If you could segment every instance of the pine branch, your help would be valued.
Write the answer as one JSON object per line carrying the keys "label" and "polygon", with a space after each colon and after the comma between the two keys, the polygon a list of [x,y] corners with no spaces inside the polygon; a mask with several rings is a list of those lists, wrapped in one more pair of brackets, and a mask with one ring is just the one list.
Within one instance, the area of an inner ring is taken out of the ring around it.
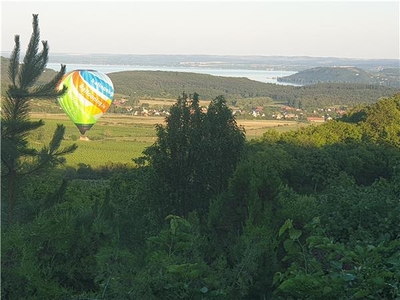
{"label": "pine branch", "polygon": [[29,109],[28,105],[28,101],[20,100],[21,101],[15,100],[19,98],[14,98],[12,94],[16,94],[11,90],[11,86],[7,93],[7,98],[5,98],[3,103],[2,104],[2,108],[1,117],[2,123],[6,121],[13,120],[24,120],[28,118]]}
{"label": "pine branch", "polygon": [[38,51],[38,47],[40,39],[40,31],[38,21],[38,14],[33,14],[33,19],[32,24],[33,30],[30,41],[28,45],[27,52],[24,58],[24,65],[29,65],[29,62],[33,61],[33,60],[36,55]]}
{"label": "pine branch", "polygon": [[22,89],[27,89],[31,87],[38,79],[42,74],[48,61],[48,47],[47,42],[43,41],[43,46],[44,48],[42,52],[33,57],[31,61],[28,62],[28,64],[24,64],[21,69],[21,83],[20,85]]}
{"label": "pine branch", "polygon": [[48,47],[47,42],[42,42],[43,46],[43,51],[38,54],[40,37],[40,32],[38,22],[38,15],[33,13],[33,31],[27,50],[21,70],[19,78],[20,88],[25,90],[32,86],[36,81],[43,71],[47,63],[48,59]]}
{"label": "pine branch", "polygon": [[43,147],[41,153],[46,155],[51,161],[51,158],[56,158],[59,156],[71,153],[77,149],[77,145],[75,144],[72,145],[64,148],[65,149],[60,150],[61,143],[64,137],[65,133],[65,126],[61,124],[57,124],[57,127],[53,135],[53,137],[48,146]]}
{"label": "pine branch", "polygon": [[15,43],[15,45],[12,53],[10,58],[10,62],[8,72],[9,77],[14,87],[16,86],[16,79],[18,74],[20,63],[19,65],[20,45],[20,40],[19,35],[16,35],[14,39]]}
{"label": "pine branch", "polygon": [[60,124],[57,124],[57,127],[53,135],[53,137],[49,145],[49,154],[52,154],[57,151],[57,150],[60,146],[65,133],[65,126]]}
{"label": "pine branch", "polygon": [[[1,136],[1,159],[4,164],[10,172],[20,172],[20,159],[26,157],[34,157],[38,153],[35,149],[28,147],[28,136],[31,130],[34,130],[44,125],[44,123],[42,120],[31,122],[33,121],[23,121],[11,120],[3,121],[2,119]],[[7,175],[10,173],[4,173],[1,175]]]}
{"label": "pine branch", "polygon": [[62,90],[57,91],[57,85],[65,74],[66,70],[66,66],[65,65],[61,65],[61,69],[60,70],[51,81],[44,85],[42,85],[35,89],[30,93],[31,96],[37,98],[54,98],[58,97],[62,95],[66,92],[67,88],[67,87],[64,86]]}
{"label": "pine branch", "polygon": [[25,138],[25,137],[30,131],[35,130],[39,128],[45,124],[42,120],[36,121],[25,121],[21,122],[16,120],[12,120],[8,121],[3,122],[1,131],[3,136],[2,135],[3,138],[8,137],[12,137],[13,140],[17,137]]}
{"label": "pine branch", "polygon": [[57,124],[57,127],[53,135],[53,137],[48,146],[44,146],[37,154],[36,159],[36,163],[34,163],[30,169],[21,175],[31,174],[45,168],[49,166],[53,166],[59,164],[65,163],[64,155],[73,153],[78,147],[75,143],[71,145],[60,149],[61,143],[64,137],[65,131],[65,126],[61,124]]}

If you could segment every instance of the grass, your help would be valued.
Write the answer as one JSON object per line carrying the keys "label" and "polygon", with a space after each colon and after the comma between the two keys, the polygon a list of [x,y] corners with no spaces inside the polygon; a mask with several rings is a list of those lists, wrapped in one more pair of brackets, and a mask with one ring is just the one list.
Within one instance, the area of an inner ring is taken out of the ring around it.
{"label": "grass", "polygon": [[[72,154],[66,156],[67,162],[67,166],[77,167],[81,163],[95,167],[111,163],[120,163],[128,165],[133,165],[132,159],[141,156],[143,150],[154,143],[156,139],[155,125],[164,123],[164,117],[150,117],[132,116],[113,114],[105,114],[86,134],[90,141],[80,140],[80,132],[65,114],[34,113],[30,115],[33,120],[41,119],[45,121],[45,125],[33,133],[30,137],[30,141],[34,147],[40,148],[49,142],[55,129],[57,124],[62,124],[66,127],[65,138],[62,144],[63,147],[73,143],[78,144],[78,149]],[[281,132],[296,129],[307,124],[291,121],[252,120],[237,120],[239,125],[243,125],[246,131],[247,138],[250,139],[261,137],[263,133],[269,129],[273,128]]]}

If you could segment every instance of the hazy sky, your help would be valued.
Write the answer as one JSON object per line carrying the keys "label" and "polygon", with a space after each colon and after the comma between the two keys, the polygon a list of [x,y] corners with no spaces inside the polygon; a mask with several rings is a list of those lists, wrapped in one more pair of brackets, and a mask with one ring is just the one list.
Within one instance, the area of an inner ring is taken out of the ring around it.
{"label": "hazy sky", "polygon": [[32,30],[32,13],[39,13],[39,24],[41,32],[41,39],[49,41],[50,53],[103,53],[126,54],[205,54],[228,55],[262,55],[305,56],[363,58],[400,58],[399,49],[399,1],[348,1],[344,2],[322,1],[297,1],[289,2],[267,1],[196,1],[122,1],[43,1],[1,1],[2,36],[2,51],[11,51],[14,45],[14,34],[20,34],[22,51],[26,49]]}

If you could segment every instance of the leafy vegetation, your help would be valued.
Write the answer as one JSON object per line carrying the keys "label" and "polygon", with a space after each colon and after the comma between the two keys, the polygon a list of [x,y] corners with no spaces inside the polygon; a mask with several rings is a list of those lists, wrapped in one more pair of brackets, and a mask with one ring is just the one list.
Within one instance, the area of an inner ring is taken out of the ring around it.
{"label": "leafy vegetation", "polygon": [[[350,113],[343,119],[288,132],[267,131],[262,138],[246,143],[238,159],[228,157],[228,149],[236,149],[231,146],[218,153],[218,146],[235,139],[224,133],[225,139],[191,139],[206,133],[206,128],[194,124],[207,116],[193,114],[190,99],[183,95],[171,111],[171,121],[158,129],[158,141],[144,152],[148,159],[136,161],[141,164],[135,167],[113,164],[96,169],[81,165],[78,169],[53,169],[44,176],[32,174],[20,183],[14,224],[3,226],[2,249],[2,286],[4,299],[77,299],[81,298],[104,299],[208,299],[286,299],[317,298],[321,295],[328,299],[347,298],[395,299],[399,297],[399,268],[400,196],[399,175],[400,150],[396,135],[381,134],[398,130],[400,106],[400,94]],[[226,155],[233,168],[222,167],[219,153]],[[383,107],[388,107],[392,113],[388,123]],[[362,111],[364,118],[352,118]],[[213,151],[206,152],[208,140]],[[178,156],[186,157],[180,166]],[[214,126],[214,134],[220,133],[218,126]],[[214,176],[225,179],[218,184]],[[219,170],[227,172],[222,178]],[[211,188],[215,183],[219,188]]]}

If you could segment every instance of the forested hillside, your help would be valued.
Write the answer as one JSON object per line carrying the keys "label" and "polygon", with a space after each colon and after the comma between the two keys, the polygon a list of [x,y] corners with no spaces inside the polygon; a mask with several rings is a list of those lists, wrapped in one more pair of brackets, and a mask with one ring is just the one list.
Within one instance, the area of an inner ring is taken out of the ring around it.
{"label": "forested hillside", "polygon": [[278,78],[278,81],[285,82],[291,82],[301,84],[327,83],[325,82],[334,83],[365,83],[367,84],[372,82],[372,75],[363,70],[359,68],[351,67],[318,67],[304,70],[292,75]]}
{"label": "forested hillside", "polygon": [[290,104],[295,107],[310,108],[317,108],[338,105],[344,105],[353,106],[362,103],[371,103],[376,102],[378,98],[390,96],[400,89],[368,84],[317,84],[303,87],[287,86],[257,82],[246,78],[233,78],[181,72],[143,71],[132,71],[130,72],[121,72],[108,74],[115,84],[116,91],[122,94],[132,97],[140,96],[174,98],[182,92],[187,92],[194,90],[198,91],[200,99],[211,99],[219,95],[224,95],[229,103],[234,102],[239,99],[254,98],[270,98],[277,102]]}
{"label": "forested hillside", "polygon": [[304,70],[292,75],[278,78],[278,82],[287,82],[305,85],[320,83],[343,83],[383,85],[384,86],[390,86],[400,88],[400,68],[396,69],[394,68],[384,69],[377,72],[367,72],[361,68],[349,67],[318,67]]}
{"label": "forested hillside", "polygon": [[114,82],[116,91],[122,94],[134,96],[136,94],[143,96],[155,97],[174,98],[183,92],[188,92],[194,89],[197,91],[201,99],[212,99],[219,95],[226,95],[232,99],[239,98],[260,97],[265,96],[265,85],[266,84],[245,78],[235,78],[192,73],[180,72],[152,71],[123,71],[125,72],[110,73],[109,76]]}

